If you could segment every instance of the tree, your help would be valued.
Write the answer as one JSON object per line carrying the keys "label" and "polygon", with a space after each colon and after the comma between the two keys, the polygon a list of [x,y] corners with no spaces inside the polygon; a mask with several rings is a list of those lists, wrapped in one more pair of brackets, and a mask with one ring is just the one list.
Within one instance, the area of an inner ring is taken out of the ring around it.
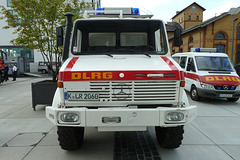
{"label": "tree", "polygon": [[[88,8],[94,4],[86,2],[81,2],[81,0],[11,0],[11,6],[12,10],[7,10],[4,6],[0,6],[1,10],[0,12],[3,16],[2,15],[1,19],[5,19],[8,25],[3,27],[5,29],[14,28],[14,34],[18,35],[16,39],[11,40],[11,44],[18,46],[31,49],[37,49],[42,55],[45,62],[48,62],[49,66],[48,67],[52,74],[52,80],[57,81],[61,59],[62,47],[57,47],[56,42],[56,26],[65,26],[65,20],[64,13],[71,12],[76,15],[72,19],[82,18],[82,10]],[[54,70],[52,66],[54,62],[56,65],[56,70]]]}

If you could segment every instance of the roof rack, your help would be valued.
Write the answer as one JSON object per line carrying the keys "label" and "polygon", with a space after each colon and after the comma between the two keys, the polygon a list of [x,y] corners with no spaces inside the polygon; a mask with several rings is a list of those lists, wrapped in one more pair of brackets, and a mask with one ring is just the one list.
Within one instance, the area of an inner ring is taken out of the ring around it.
{"label": "roof rack", "polygon": [[[150,18],[150,19],[154,16],[152,15],[131,15],[127,14],[125,15],[122,10],[103,10],[99,11],[93,10],[85,10],[84,14],[83,15],[84,18]],[[97,14],[98,13],[100,14]]]}

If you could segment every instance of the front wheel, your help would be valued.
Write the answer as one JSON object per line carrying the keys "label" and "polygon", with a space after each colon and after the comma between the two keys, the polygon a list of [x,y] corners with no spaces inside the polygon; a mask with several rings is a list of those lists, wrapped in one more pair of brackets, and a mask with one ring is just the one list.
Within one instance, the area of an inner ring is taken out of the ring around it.
{"label": "front wheel", "polygon": [[192,100],[197,101],[199,100],[199,97],[197,89],[195,86],[193,86],[190,91],[190,96]]}
{"label": "front wheel", "polygon": [[83,142],[84,136],[84,127],[66,127],[58,126],[58,130],[57,132],[58,136],[58,140],[60,145],[62,149],[71,151],[76,150],[80,148]]}
{"label": "front wheel", "polygon": [[160,146],[164,148],[171,149],[178,148],[182,143],[184,131],[183,126],[173,127],[162,127],[156,126],[155,129],[157,139]]}

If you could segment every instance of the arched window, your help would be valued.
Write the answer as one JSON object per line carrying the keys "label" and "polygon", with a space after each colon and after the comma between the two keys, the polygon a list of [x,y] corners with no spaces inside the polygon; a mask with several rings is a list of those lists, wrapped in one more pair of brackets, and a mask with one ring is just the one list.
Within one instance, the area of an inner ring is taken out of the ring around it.
{"label": "arched window", "polygon": [[198,17],[197,15],[196,20],[199,20],[199,16]]}
{"label": "arched window", "polygon": [[224,34],[220,32],[221,33],[217,33],[215,37],[215,39],[226,39],[225,35]]}

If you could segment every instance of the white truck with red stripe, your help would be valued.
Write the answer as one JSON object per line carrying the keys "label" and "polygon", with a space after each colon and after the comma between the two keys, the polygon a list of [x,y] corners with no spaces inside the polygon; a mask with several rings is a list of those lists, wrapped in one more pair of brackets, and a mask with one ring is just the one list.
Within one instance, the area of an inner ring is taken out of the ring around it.
{"label": "white truck with red stripe", "polygon": [[218,49],[214,48],[193,48],[193,52],[181,53],[177,53],[172,56],[174,60],[178,62],[185,72],[185,78],[186,82],[185,89],[189,92],[192,99],[194,100],[198,100],[202,97],[209,98],[226,98],[229,102],[234,102],[238,100],[240,96],[240,79],[230,61],[226,53],[218,53]]}
{"label": "white truck with red stripe", "polygon": [[58,85],[53,101],[52,106],[46,107],[46,117],[53,123],[58,126],[58,134],[61,147],[66,150],[74,150],[79,148],[83,142],[84,132],[84,127],[94,127],[101,131],[145,131],[149,125],[155,127],[157,139],[161,146],[167,148],[176,148],[180,146],[183,138],[183,126],[189,123],[196,117],[197,111],[197,106],[190,106],[184,88],[185,83],[183,70],[180,67],[170,56],[165,24],[160,20],[137,18],[93,18],[76,20],[73,26],[72,35],[70,38],[72,23],[71,19],[73,15],[69,13],[66,14],[68,21],[65,37],[63,59],[64,62],[59,72]]}

